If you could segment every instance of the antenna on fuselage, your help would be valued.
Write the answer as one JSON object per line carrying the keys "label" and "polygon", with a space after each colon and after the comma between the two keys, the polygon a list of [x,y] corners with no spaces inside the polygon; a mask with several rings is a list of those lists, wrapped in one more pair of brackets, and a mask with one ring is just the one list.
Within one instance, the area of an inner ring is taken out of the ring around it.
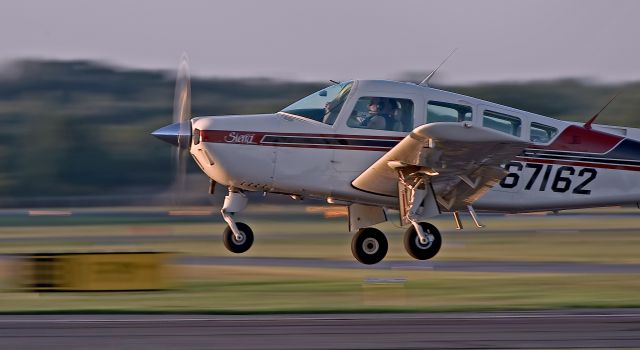
{"label": "antenna on fuselage", "polygon": [[457,50],[457,48],[456,48],[451,51],[451,52],[428,76],[417,85],[422,86],[428,86],[428,84],[430,80],[441,67]]}
{"label": "antenna on fuselage", "polygon": [[338,85],[342,83],[340,81],[332,80],[330,78],[329,82],[333,83],[334,85]]}
{"label": "antenna on fuselage", "polygon": [[586,129],[591,129],[592,127],[592,123],[594,122],[601,112],[603,112],[608,105],[620,94],[618,93],[616,93],[604,106],[604,107],[593,116],[585,123],[583,127]]}

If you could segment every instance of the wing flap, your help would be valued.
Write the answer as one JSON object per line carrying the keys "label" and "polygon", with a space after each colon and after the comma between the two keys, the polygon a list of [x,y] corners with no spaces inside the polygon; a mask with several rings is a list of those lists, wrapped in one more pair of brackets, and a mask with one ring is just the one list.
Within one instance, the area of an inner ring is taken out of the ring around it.
{"label": "wing flap", "polygon": [[473,203],[504,177],[506,173],[500,166],[521,153],[528,143],[517,137],[487,128],[470,126],[458,123],[432,123],[416,128],[393,148],[379,159],[352,182],[353,186],[361,190],[388,196],[397,196],[398,170],[419,172],[429,177],[440,205],[448,210]]}

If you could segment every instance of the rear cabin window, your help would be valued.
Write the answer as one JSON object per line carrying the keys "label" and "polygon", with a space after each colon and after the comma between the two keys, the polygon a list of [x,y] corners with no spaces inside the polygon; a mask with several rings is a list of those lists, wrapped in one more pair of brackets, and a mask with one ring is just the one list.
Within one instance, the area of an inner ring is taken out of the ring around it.
{"label": "rear cabin window", "polygon": [[413,128],[413,113],[414,105],[412,100],[406,99],[388,97],[370,96],[360,97],[357,102],[347,121],[348,126],[354,128],[374,129],[401,132],[410,132]]}
{"label": "rear cabin window", "polygon": [[483,127],[491,128],[492,129],[519,137],[521,134],[521,126],[522,124],[520,118],[505,114],[488,110],[485,110],[483,114]]}
{"label": "rear cabin window", "polygon": [[472,117],[472,108],[469,106],[451,103],[435,101],[429,101],[427,105],[427,123],[442,122],[454,122],[471,121]]}
{"label": "rear cabin window", "polygon": [[557,128],[550,126],[542,124],[536,123],[531,123],[530,132],[530,141],[537,143],[548,143],[556,136],[558,132]]}

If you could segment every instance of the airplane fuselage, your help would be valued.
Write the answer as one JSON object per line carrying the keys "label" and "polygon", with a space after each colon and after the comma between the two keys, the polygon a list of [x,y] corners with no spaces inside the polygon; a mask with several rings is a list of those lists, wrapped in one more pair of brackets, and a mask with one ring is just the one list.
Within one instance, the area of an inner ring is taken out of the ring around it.
{"label": "airplane fuselage", "polygon": [[[200,117],[192,120],[194,139],[191,153],[204,172],[217,183],[249,191],[261,191],[331,199],[348,203],[357,203],[398,208],[397,196],[362,191],[352,186],[352,181],[407,135],[409,131],[394,131],[349,127],[347,119],[353,117],[359,99],[369,96],[411,100],[413,108],[413,122],[410,129],[428,122],[429,107],[435,104],[462,106],[470,108],[465,120],[474,128],[490,127],[508,131],[500,118],[518,118],[517,136],[530,143],[529,147],[519,156],[503,166],[510,173],[473,205],[478,210],[502,212],[522,212],[608,206],[640,202],[640,129],[594,125],[592,130],[577,124],[546,117],[444,91],[407,84],[382,81],[357,81],[333,125],[285,112],[261,115]],[[491,112],[498,116],[494,125]]]}

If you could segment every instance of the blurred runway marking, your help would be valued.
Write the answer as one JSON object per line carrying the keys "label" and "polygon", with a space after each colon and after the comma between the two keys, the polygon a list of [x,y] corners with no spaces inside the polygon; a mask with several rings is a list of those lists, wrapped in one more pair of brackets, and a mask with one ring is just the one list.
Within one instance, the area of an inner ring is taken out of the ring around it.
{"label": "blurred runway marking", "polygon": [[171,210],[166,213],[170,216],[206,216],[213,215],[215,211],[211,210],[197,210],[193,209],[195,210]]}
{"label": "blurred runway marking", "polygon": [[72,215],[72,211],[58,210],[28,210],[28,215],[31,216],[68,216]]}

